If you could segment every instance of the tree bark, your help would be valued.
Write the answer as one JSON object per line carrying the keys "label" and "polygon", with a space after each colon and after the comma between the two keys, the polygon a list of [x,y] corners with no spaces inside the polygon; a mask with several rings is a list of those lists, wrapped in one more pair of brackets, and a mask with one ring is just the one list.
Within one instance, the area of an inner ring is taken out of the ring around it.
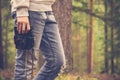
{"label": "tree bark", "polygon": [[4,65],[3,60],[3,51],[2,38],[2,16],[1,5],[1,3],[2,5],[1,0],[0,1],[0,69],[3,69],[4,67],[3,63]]}
{"label": "tree bark", "polygon": [[[108,35],[107,34],[108,32],[107,19],[105,19],[104,31],[105,37],[105,55],[104,53],[105,57],[104,62],[105,60],[104,64],[105,62],[105,72],[108,73],[109,69],[108,54],[108,44],[107,46]],[[105,9],[105,18],[107,14],[107,1],[104,1]]]}
{"label": "tree bark", "polygon": [[[92,73],[93,69],[93,50],[94,46],[93,35],[93,17],[94,16],[90,15],[90,23],[88,24],[90,24],[89,37],[89,43],[88,47],[89,45],[88,58],[88,73]],[[92,13],[93,11],[93,0],[90,0],[90,9]]]}
{"label": "tree bark", "polygon": [[74,67],[72,66],[73,62],[72,53],[71,49],[72,51],[71,46],[71,16],[72,4],[72,0],[57,0],[54,6],[52,7],[54,8],[55,16],[58,22],[58,24],[60,31],[63,44],[65,53],[67,59],[67,63],[69,64],[66,64],[70,67],[68,69],[70,70]]}
{"label": "tree bark", "polygon": [[114,8],[113,3],[114,5],[113,0],[111,0],[111,5],[110,3],[111,7],[111,72],[113,75],[114,71],[114,26],[112,24],[114,23],[112,22],[113,16],[113,6]]}

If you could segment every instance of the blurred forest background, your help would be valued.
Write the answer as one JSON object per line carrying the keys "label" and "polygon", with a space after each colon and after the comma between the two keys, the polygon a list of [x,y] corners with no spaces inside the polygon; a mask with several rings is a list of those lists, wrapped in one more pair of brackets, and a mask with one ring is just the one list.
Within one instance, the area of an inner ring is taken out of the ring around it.
{"label": "blurred forest background", "polygon": [[[66,69],[64,74],[58,77],[57,80],[120,80],[120,28],[120,0],[57,0],[53,7],[54,9],[56,18],[58,22],[62,39],[67,60],[67,69]],[[14,33],[13,32],[13,25],[14,25],[12,17],[11,19],[10,4],[10,0],[0,0],[0,80],[12,80],[13,76],[14,67],[16,51],[15,48],[13,40]],[[40,54],[39,66],[41,66],[43,60]]]}

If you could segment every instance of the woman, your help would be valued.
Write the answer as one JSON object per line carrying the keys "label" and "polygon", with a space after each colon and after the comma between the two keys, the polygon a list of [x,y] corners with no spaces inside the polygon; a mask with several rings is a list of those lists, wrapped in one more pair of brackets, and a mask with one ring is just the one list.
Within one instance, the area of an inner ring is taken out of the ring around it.
{"label": "woman", "polygon": [[[15,27],[17,27],[17,31],[21,34],[27,33],[28,31],[32,29],[32,31],[34,38],[34,46],[32,50],[29,50],[27,53],[26,51],[21,49],[17,49],[16,59],[14,76],[14,80],[32,80],[33,78],[31,75],[34,68],[35,70],[36,59],[37,61],[36,54],[37,52],[38,54],[40,49],[42,54],[43,54],[45,61],[44,65],[41,68],[38,73],[34,78],[34,80],[54,80],[58,75],[58,74],[63,66],[65,65],[65,57],[61,40],[59,32],[57,23],[53,14],[53,11],[51,7],[55,1],[56,0],[11,0],[12,11],[12,15],[14,16],[15,23]],[[33,67],[30,66],[34,63]],[[32,55],[32,59],[31,57]],[[27,62],[27,66],[26,64]]]}

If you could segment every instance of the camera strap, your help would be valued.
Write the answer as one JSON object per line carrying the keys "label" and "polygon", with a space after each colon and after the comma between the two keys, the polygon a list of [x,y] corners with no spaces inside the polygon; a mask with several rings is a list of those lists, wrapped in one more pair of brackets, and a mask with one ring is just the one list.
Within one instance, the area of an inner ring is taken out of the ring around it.
{"label": "camera strap", "polygon": [[[25,58],[25,80],[28,80],[27,77],[28,76],[27,71],[28,59],[28,55],[29,51],[27,50],[25,50],[25,55],[26,53]],[[31,66],[31,80],[34,78],[34,73],[33,69],[34,61],[32,54],[31,56],[32,61]],[[34,52],[32,49],[32,53]]]}
{"label": "camera strap", "polygon": [[25,49],[25,80],[27,80],[27,73],[26,69],[27,63],[27,51]]}

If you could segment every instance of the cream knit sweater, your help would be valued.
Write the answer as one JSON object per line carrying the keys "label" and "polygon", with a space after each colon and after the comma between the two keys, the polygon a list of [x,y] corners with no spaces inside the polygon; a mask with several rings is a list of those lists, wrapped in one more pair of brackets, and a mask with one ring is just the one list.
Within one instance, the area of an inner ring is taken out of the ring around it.
{"label": "cream knit sweater", "polygon": [[28,11],[52,11],[52,7],[51,9],[52,4],[56,1],[54,0],[11,0],[12,13],[14,11],[16,11],[18,17],[19,16],[29,16]]}

